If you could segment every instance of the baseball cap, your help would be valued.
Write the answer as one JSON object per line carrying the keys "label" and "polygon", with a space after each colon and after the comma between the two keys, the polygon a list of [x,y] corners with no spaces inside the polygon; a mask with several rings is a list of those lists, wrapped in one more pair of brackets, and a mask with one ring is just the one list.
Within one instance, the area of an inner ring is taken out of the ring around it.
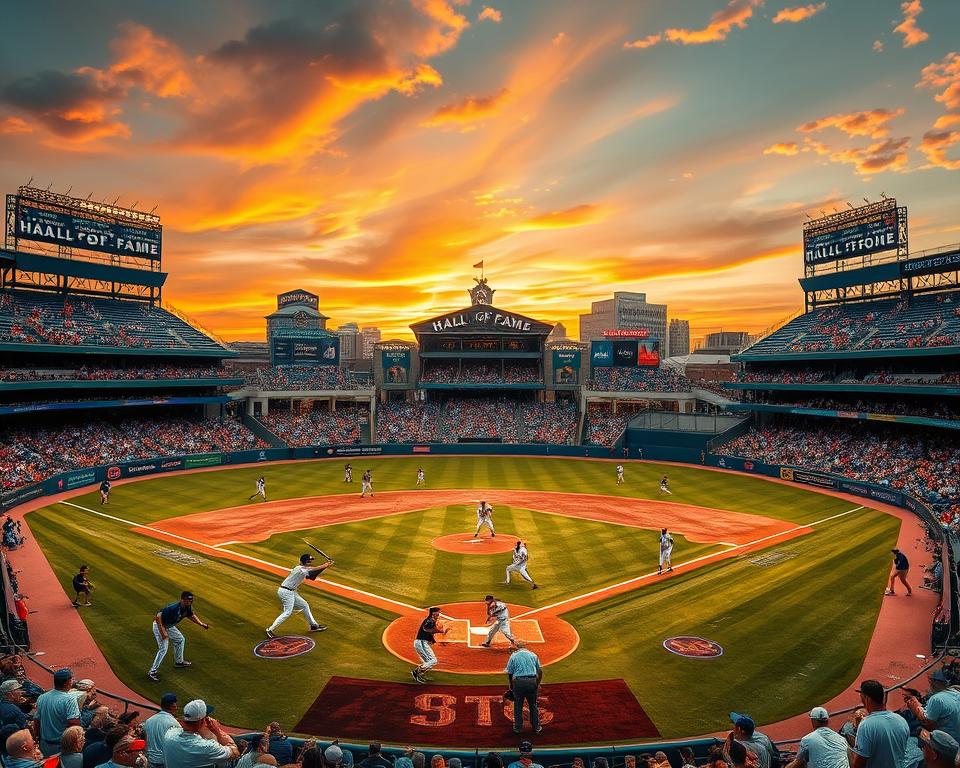
{"label": "baseball cap", "polygon": [[166,693],[161,697],[160,704],[162,708],[166,708],[174,704],[178,701],[176,694],[172,693]]}
{"label": "baseball cap", "polygon": [[194,594],[190,591],[183,591],[181,594],[181,600],[186,599],[193,600],[194,598]]}
{"label": "baseball cap", "polygon": [[22,687],[21,683],[18,680],[13,679],[7,680],[0,684],[0,695],[8,693],[14,690],[21,689]]}
{"label": "baseball cap", "polygon": [[518,749],[521,754],[530,754],[533,750],[533,746],[531,742],[527,741],[522,741],[519,745]]}
{"label": "baseball cap", "polygon": [[877,702],[882,702],[884,699],[885,692],[882,684],[878,680],[869,679],[862,681],[856,692],[860,693]]}
{"label": "baseball cap", "polygon": [[68,668],[63,668],[55,671],[53,678],[55,685],[61,685],[73,678],[72,671]]}
{"label": "baseball cap", "polygon": [[334,765],[340,762],[344,756],[339,746],[335,745],[330,745],[323,751],[323,757],[325,762]]}
{"label": "baseball cap", "polygon": [[213,713],[214,708],[207,705],[203,700],[197,699],[189,702],[182,708],[182,715],[185,722],[198,722]]}
{"label": "baseball cap", "polygon": [[314,561],[315,557],[309,553],[305,553],[300,556],[300,563],[303,564]]}
{"label": "baseball cap", "polygon": [[825,707],[814,707],[809,714],[810,719],[815,720],[829,720],[829,714]]}
{"label": "baseball cap", "polygon": [[955,761],[957,755],[960,750],[960,744],[949,734],[941,730],[936,730],[929,732],[924,730],[919,733],[919,741],[941,755],[947,757],[951,762]]}
{"label": "baseball cap", "polygon": [[949,682],[949,680],[944,673],[942,669],[938,669],[930,674],[929,677],[931,680],[941,682]]}
{"label": "baseball cap", "polygon": [[485,601],[490,601],[495,599],[493,595],[491,594],[489,594],[485,596]]}
{"label": "baseball cap", "polygon": [[756,726],[754,720],[748,715],[735,712],[731,712],[729,716],[735,727],[738,727],[747,732],[752,733]]}
{"label": "baseball cap", "polygon": [[113,750],[114,753],[126,751],[143,751],[146,747],[146,741],[142,739],[138,739],[128,735],[118,741]]}

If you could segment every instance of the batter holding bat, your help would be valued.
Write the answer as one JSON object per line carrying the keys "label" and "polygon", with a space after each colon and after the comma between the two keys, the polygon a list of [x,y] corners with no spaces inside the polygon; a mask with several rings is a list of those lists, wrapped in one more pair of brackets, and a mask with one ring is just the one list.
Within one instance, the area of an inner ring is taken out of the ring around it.
{"label": "batter holding bat", "polygon": [[282,606],[282,612],[266,630],[266,635],[271,638],[275,637],[274,631],[295,612],[302,611],[309,625],[311,632],[324,631],[327,627],[318,623],[313,616],[309,606],[305,599],[299,595],[298,590],[305,579],[314,579],[335,562],[318,549],[308,543],[308,545],[327,559],[326,563],[316,568],[310,565],[315,559],[313,555],[308,553],[300,555],[300,563],[291,570],[278,589],[277,594]]}

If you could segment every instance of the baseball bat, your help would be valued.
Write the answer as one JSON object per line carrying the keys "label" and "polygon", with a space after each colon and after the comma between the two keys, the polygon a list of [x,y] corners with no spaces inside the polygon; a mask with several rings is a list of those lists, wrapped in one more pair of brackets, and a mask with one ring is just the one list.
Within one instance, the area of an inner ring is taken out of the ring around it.
{"label": "baseball bat", "polygon": [[333,559],[327,554],[304,538],[302,540],[312,549],[328,560],[332,562]]}

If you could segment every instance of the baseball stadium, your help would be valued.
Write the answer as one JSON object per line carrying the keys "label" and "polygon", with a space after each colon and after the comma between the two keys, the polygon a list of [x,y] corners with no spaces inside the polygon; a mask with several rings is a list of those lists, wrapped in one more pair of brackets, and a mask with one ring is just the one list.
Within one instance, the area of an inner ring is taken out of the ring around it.
{"label": "baseball stadium", "polygon": [[[146,718],[171,701],[203,700],[241,741],[276,721],[275,738],[365,752],[370,741],[399,756],[409,744],[472,763],[491,750],[511,751],[521,731],[553,765],[601,755],[618,765],[633,754],[661,752],[674,761],[684,746],[702,763],[734,724],[747,737],[763,731],[787,754],[809,727],[808,710],[824,705],[838,727],[861,705],[860,681],[876,680],[893,693],[956,677],[960,443],[960,246],[910,252],[906,208],[891,198],[806,223],[798,271],[805,309],[738,351],[715,373],[668,356],[655,327],[616,327],[579,342],[557,334],[552,323],[512,311],[494,275],[464,276],[463,308],[430,317],[405,318],[414,338],[376,341],[365,366],[345,354],[344,336],[329,330],[316,293],[293,287],[264,309],[267,343],[258,350],[225,342],[166,303],[159,217],[24,186],[6,198],[5,246],[0,255],[0,442],[4,511],[4,674],[36,693],[75,686],[84,713],[105,706]],[[505,675],[523,653],[537,661],[535,692],[515,721],[516,686],[533,675]]]}

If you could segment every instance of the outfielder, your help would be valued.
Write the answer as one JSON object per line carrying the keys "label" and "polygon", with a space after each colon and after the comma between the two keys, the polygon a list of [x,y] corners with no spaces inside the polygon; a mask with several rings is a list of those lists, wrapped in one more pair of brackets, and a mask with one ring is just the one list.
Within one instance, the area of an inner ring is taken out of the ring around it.
{"label": "outfielder", "polygon": [[496,536],[492,518],[493,508],[487,504],[485,500],[481,500],[477,510],[477,526],[473,538],[478,538],[481,529],[484,525],[489,529],[492,537]]}
{"label": "outfielder", "polygon": [[332,565],[333,561],[329,560],[320,567],[313,568],[308,565],[316,559],[310,554],[301,554],[300,559],[300,564],[293,568],[277,590],[277,594],[283,609],[281,613],[265,631],[267,636],[271,638],[275,637],[274,631],[295,612],[302,611],[309,624],[311,632],[325,631],[326,626],[317,623],[306,600],[299,595],[298,589],[305,579],[314,579],[326,569]]}
{"label": "outfielder", "polygon": [[480,645],[484,647],[489,648],[495,635],[499,632],[503,634],[509,642],[512,648],[519,647],[510,630],[509,608],[502,602],[497,600],[493,595],[487,595],[485,599],[487,607],[487,619],[486,624],[490,626],[486,641]]}
{"label": "outfielder", "polygon": [[368,469],[369,470],[364,471],[361,477],[361,497],[365,497],[368,492],[372,497],[374,493],[372,486],[372,471]]}
{"label": "outfielder", "polygon": [[619,485],[624,483],[624,469],[623,465],[618,464],[616,467],[616,471],[617,479],[616,484]]}
{"label": "outfielder", "polygon": [[417,473],[416,486],[421,486],[425,485],[425,474],[423,468],[418,468]]}
{"label": "outfielder", "polygon": [[425,673],[436,665],[438,661],[432,647],[436,640],[436,635],[443,635],[447,633],[448,629],[440,627],[437,621],[441,611],[440,607],[429,607],[428,615],[421,623],[414,642],[414,649],[421,661],[420,665],[413,669],[411,673],[414,680],[419,683],[426,683]]}
{"label": "outfielder", "polygon": [[100,485],[99,487],[101,502],[102,505],[109,504],[109,498],[111,487],[111,483],[106,478]]}
{"label": "outfielder", "polygon": [[669,495],[673,495],[668,486],[668,479],[666,475],[664,475],[661,480],[660,487],[660,493],[665,493]]}
{"label": "outfielder", "polygon": [[266,501],[265,484],[265,478],[262,476],[257,479],[256,484],[256,489],[255,493],[250,496],[248,500],[253,500],[257,495],[261,496],[264,501]]}
{"label": "outfielder", "polygon": [[344,466],[344,483],[352,483],[352,467],[349,463]]}
{"label": "outfielder", "polygon": [[662,528],[660,536],[659,562],[658,575],[662,574],[664,565],[667,565],[667,573],[672,572],[672,552],[674,543],[672,537],[668,532],[666,528]]}
{"label": "outfielder", "polygon": [[510,584],[511,574],[515,572],[520,574],[523,578],[532,585],[531,590],[538,589],[537,585],[529,575],[527,571],[528,551],[521,541],[518,540],[513,551],[513,563],[506,568],[504,584]]}
{"label": "outfielder", "polygon": [[176,626],[182,619],[187,618],[200,626],[205,630],[209,629],[209,624],[205,623],[193,611],[194,596],[190,591],[183,591],[180,600],[163,607],[155,615],[153,622],[153,632],[158,646],[158,650],[153,663],[148,673],[148,677],[155,682],[159,682],[158,669],[167,652],[171,640],[174,648],[175,667],[180,668],[192,667],[192,663],[184,660],[185,638]]}

